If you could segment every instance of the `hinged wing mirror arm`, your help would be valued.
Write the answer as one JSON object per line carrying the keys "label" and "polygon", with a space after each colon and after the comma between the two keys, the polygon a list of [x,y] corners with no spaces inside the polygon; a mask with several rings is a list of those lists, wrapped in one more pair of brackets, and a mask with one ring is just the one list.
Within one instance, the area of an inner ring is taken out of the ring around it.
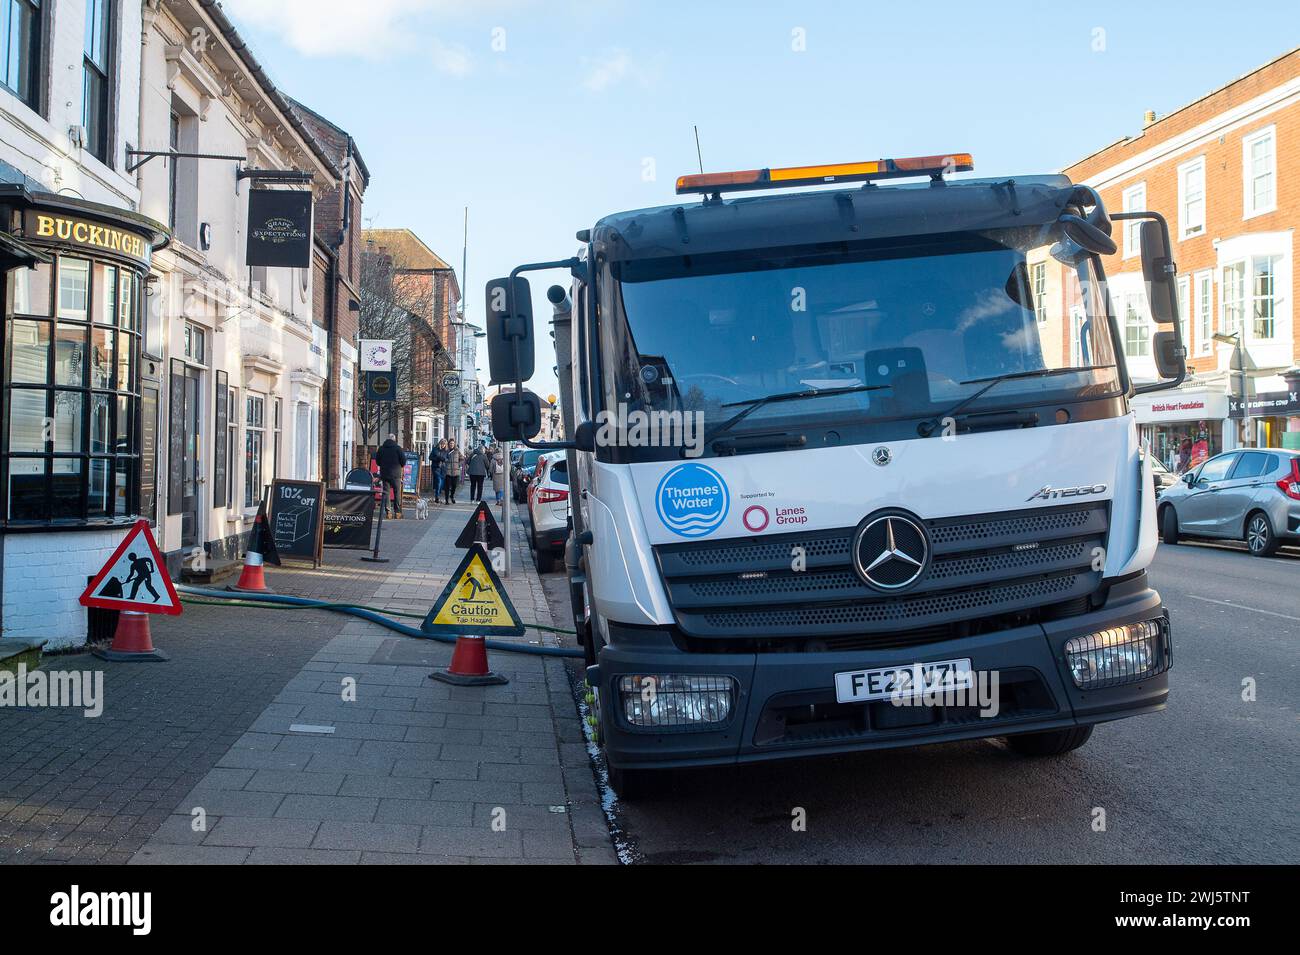
{"label": "hinged wing mirror arm", "polygon": [[[526,447],[539,450],[594,450],[594,432],[585,436],[580,427],[573,441],[533,441],[526,430],[529,422],[536,420],[541,411],[536,396],[525,394],[523,387],[521,342],[531,337],[531,302],[526,316],[515,308],[516,279],[525,272],[565,268],[575,275],[586,275],[586,263],[576,256],[566,259],[524,264],[513,268],[505,285],[507,315],[503,322],[502,333],[510,340],[514,367],[514,393],[510,396],[499,394],[493,402],[494,433],[497,431],[497,411],[505,411],[509,416],[511,429],[514,433],[511,440],[517,440]],[[537,434],[534,427],[531,434]]]}

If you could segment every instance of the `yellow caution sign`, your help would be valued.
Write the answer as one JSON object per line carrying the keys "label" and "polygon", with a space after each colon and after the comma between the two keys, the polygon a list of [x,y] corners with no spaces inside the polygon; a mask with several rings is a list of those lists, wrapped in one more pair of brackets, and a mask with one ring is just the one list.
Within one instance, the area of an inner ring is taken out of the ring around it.
{"label": "yellow caution sign", "polygon": [[469,549],[446,587],[425,618],[421,628],[423,632],[447,634],[523,635],[525,628],[491,564],[480,547],[476,546]]}

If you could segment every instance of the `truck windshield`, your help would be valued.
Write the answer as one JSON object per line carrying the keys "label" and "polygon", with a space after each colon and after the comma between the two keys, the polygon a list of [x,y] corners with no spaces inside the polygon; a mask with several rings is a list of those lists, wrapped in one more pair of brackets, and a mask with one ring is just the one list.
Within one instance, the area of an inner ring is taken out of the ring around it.
{"label": "truck windshield", "polygon": [[[1097,277],[1087,256],[1067,265],[1052,255],[1062,237],[1050,226],[867,243],[849,250],[842,246],[653,259],[614,263],[613,320],[602,323],[611,400],[629,411],[700,413],[707,431],[729,420],[746,404],[759,405],[729,430],[732,434],[839,428],[845,442],[881,440],[883,423],[921,420],[962,403],[962,413],[1069,403],[1118,395],[1121,380]],[[1012,378],[973,397],[992,378],[1038,370],[1079,369]]]}

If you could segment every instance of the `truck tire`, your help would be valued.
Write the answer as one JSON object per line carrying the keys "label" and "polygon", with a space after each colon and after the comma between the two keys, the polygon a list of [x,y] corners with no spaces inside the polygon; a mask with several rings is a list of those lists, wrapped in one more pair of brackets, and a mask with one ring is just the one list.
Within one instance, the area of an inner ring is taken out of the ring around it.
{"label": "truck tire", "polygon": [[1006,737],[1007,746],[1019,755],[1040,757],[1061,755],[1079,748],[1087,742],[1093,731],[1093,725],[1065,729],[1014,735]]}
{"label": "truck tire", "polygon": [[1179,543],[1179,532],[1177,516],[1174,507],[1167,504],[1160,512],[1161,520],[1161,538],[1164,544],[1175,545]]}
{"label": "truck tire", "polygon": [[1275,554],[1279,546],[1279,541],[1271,526],[1271,522],[1267,515],[1261,511],[1256,511],[1248,515],[1245,525],[1245,541],[1251,554],[1257,557],[1269,557]]}
{"label": "truck tire", "polygon": [[549,547],[534,539],[533,549],[538,573],[550,573],[555,570],[556,559],[556,555]]}

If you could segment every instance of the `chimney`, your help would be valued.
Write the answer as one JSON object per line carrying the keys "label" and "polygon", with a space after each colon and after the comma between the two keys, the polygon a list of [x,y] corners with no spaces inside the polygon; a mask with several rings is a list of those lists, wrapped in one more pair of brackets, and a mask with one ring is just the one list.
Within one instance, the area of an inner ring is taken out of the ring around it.
{"label": "chimney", "polygon": [[1144,114],[1143,125],[1143,129],[1145,129],[1156,122],[1156,114],[1154,110],[1146,110]]}

